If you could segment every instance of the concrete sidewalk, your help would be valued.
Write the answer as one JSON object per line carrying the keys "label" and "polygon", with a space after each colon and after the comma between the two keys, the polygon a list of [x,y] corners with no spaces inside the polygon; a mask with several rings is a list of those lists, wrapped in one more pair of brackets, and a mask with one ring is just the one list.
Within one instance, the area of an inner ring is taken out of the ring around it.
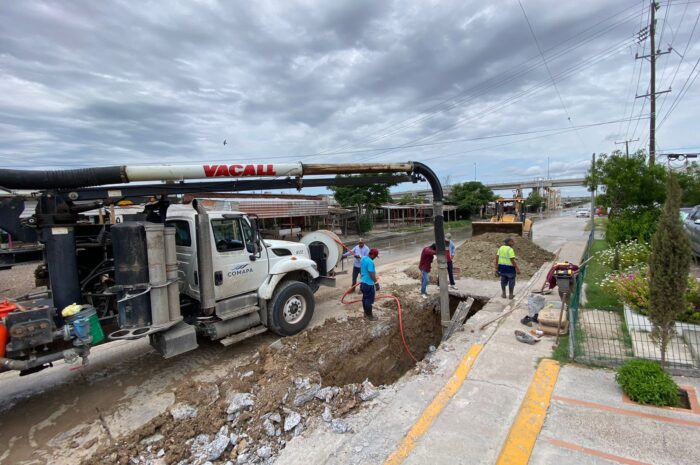
{"label": "concrete sidewalk", "polygon": [[[516,300],[521,302],[511,314],[481,330],[484,323],[503,313],[511,303],[496,297],[465,324],[463,332],[458,332],[448,343],[442,344],[432,358],[433,373],[406,377],[396,384],[385,388],[380,396],[369,408],[350,418],[354,433],[347,435],[334,434],[321,426],[308,437],[289,442],[276,462],[283,465],[320,464],[491,464],[495,463],[535,371],[539,360],[551,354],[553,338],[546,338],[534,346],[519,343],[514,336],[514,330],[524,328],[519,321],[526,312],[525,304],[529,290],[526,283],[520,283]],[[578,263],[585,247],[585,234],[581,229],[573,232],[570,226],[563,229],[573,236],[563,241],[553,235],[536,241],[551,250],[563,247],[559,258]],[[465,379],[455,379],[476,346],[481,349]],[[445,387],[454,388],[446,398]],[[527,283],[530,287],[537,279],[537,275]],[[493,295],[494,288],[483,293]]]}
{"label": "concrete sidewalk", "polygon": [[[622,392],[614,379],[614,371],[573,366],[566,366],[561,369],[543,429],[539,436],[529,463],[533,465],[566,464],[604,465],[614,463],[642,465],[694,465],[700,463],[700,407],[694,411],[643,406],[623,400]],[[696,392],[700,391],[700,379],[675,377],[679,385],[693,387]]]}

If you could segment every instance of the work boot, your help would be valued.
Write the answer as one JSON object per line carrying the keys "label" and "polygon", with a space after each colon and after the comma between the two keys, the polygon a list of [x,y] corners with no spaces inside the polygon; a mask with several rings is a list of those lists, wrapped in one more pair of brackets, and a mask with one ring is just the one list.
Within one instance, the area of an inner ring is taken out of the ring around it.
{"label": "work boot", "polygon": [[506,292],[504,291],[502,291],[501,298],[504,298],[505,300],[506,296]]}
{"label": "work boot", "polygon": [[513,300],[514,298],[514,294],[512,293],[510,293],[508,299]]}
{"label": "work boot", "polygon": [[379,318],[373,315],[365,315],[365,318],[370,321],[377,321],[378,319]]}
{"label": "work boot", "polygon": [[524,325],[529,327],[532,326],[531,320],[529,316],[526,316],[520,320],[520,323]]}

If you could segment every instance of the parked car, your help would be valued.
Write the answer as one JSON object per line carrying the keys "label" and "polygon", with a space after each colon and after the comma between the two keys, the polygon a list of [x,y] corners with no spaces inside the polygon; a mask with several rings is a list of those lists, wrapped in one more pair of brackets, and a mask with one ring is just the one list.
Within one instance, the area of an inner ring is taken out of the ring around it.
{"label": "parked car", "polygon": [[694,207],[683,221],[684,228],[689,237],[691,243],[691,247],[695,255],[700,257],[700,205],[695,207]]}
{"label": "parked car", "polygon": [[576,216],[578,218],[589,218],[590,216],[590,211],[586,209],[579,209],[578,211],[577,209]]}

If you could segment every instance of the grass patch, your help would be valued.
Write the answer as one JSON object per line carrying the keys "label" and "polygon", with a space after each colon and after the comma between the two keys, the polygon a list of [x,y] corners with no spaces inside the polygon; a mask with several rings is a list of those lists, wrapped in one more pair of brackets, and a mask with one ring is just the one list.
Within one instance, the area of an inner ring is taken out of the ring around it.
{"label": "grass patch", "polygon": [[[612,271],[611,269],[600,262],[597,258],[593,258],[588,264],[584,282],[586,285],[586,307],[603,310],[612,310],[621,312],[623,309],[621,302],[614,296],[607,293],[601,288],[599,284],[606,275]],[[604,240],[594,240],[592,244],[590,253],[593,254],[608,248],[608,243]]]}
{"label": "grass patch", "polygon": [[[605,230],[606,228],[607,223],[608,219],[607,217],[595,217],[594,220],[596,228],[596,230]],[[584,231],[590,231],[591,229],[591,222],[587,221]]]}
{"label": "grass patch", "polygon": [[[568,363],[573,361],[569,357],[569,334],[559,337],[559,344],[553,351],[551,358],[562,364]],[[585,335],[580,325],[576,325],[574,345],[574,358],[583,355],[584,352],[583,348]]]}

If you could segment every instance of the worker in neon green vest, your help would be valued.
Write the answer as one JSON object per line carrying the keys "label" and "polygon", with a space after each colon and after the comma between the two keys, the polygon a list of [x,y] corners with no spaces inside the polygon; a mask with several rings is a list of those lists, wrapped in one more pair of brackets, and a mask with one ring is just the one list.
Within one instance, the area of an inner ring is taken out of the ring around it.
{"label": "worker in neon green vest", "polygon": [[495,264],[496,275],[501,277],[500,278],[502,293],[501,297],[506,299],[506,287],[508,287],[509,291],[508,299],[513,299],[516,276],[520,271],[516,261],[516,255],[513,247],[515,243],[512,238],[506,238],[503,245],[498,249]]}

